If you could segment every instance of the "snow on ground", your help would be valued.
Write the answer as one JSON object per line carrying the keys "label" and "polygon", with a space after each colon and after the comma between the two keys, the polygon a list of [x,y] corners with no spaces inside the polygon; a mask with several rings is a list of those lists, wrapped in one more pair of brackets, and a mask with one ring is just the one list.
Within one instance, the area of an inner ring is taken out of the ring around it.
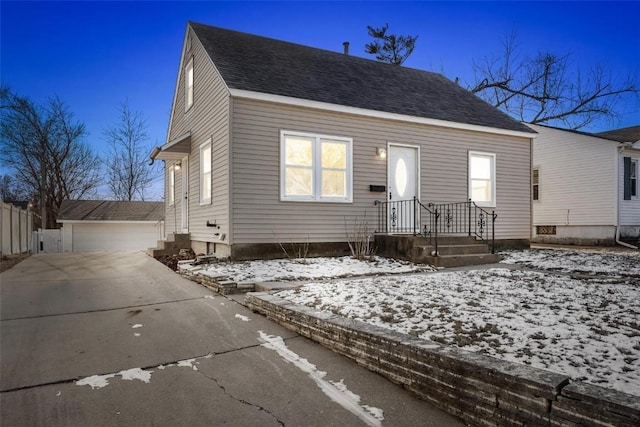
{"label": "snow on ground", "polygon": [[[214,277],[223,276],[231,280],[263,282],[295,280],[314,281],[300,288],[280,292],[279,295],[294,302],[445,344],[519,363],[563,373],[571,377],[640,396],[640,253],[632,251],[531,249],[501,253],[507,268],[478,269],[467,271],[441,271],[434,274],[435,268],[377,257],[373,262],[355,260],[350,257],[215,263],[200,272]],[[353,276],[372,276],[331,281],[327,280]],[[542,271],[512,269],[514,265]],[[428,273],[388,276],[394,273],[424,273]]]}
{"label": "snow on ground", "polygon": [[[526,271],[498,268],[386,277],[373,277],[308,284],[298,289],[283,291],[278,294],[291,301],[427,339],[504,359],[567,374],[573,378],[640,395],[640,255],[636,252],[621,252],[573,250],[527,250],[501,253],[507,263],[545,271]],[[436,270],[378,257],[374,263],[343,257],[213,264],[205,273],[214,276],[224,276],[237,281],[322,280],[362,275],[423,272]],[[567,272],[569,276],[555,272]]]}
{"label": "snow on ground", "polygon": [[511,361],[566,374],[573,377],[640,396],[640,284],[602,278],[587,280],[529,271],[494,268],[484,270],[444,272],[435,274],[372,278],[326,283],[310,283],[298,289],[282,291],[277,294],[290,301],[422,338]]}
{"label": "snow on ground", "polygon": [[[365,275],[393,274],[436,270],[428,265],[417,265],[407,262],[378,257],[371,261],[360,261],[348,256],[333,258],[326,257],[297,259],[282,259],[258,261],[234,262],[222,262],[211,264],[199,273],[214,277],[225,277],[238,282],[262,282],[283,281],[318,280]],[[188,269],[192,268],[187,264],[181,264],[180,268]]]}
{"label": "snow on ground", "polygon": [[338,382],[330,381],[325,380],[326,372],[318,370],[316,366],[289,349],[286,345],[282,337],[267,334],[259,330],[261,345],[266,348],[274,351],[278,354],[286,361],[292,364],[308,375],[329,398],[356,416],[367,425],[373,427],[381,427],[384,419],[383,409],[360,404],[361,397],[350,391],[344,383],[343,379]]}
{"label": "snow on ground", "polygon": [[640,280],[640,251],[613,252],[606,249],[578,250],[532,249],[530,250],[503,252],[503,263],[516,264],[531,268],[553,271],[559,271],[573,273],[599,275],[606,275],[616,277],[631,277]]}

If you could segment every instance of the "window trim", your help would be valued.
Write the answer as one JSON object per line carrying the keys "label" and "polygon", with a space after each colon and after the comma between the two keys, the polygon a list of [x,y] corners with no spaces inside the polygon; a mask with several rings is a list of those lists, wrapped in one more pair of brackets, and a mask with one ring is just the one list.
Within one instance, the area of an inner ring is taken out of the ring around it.
{"label": "window trim", "polygon": [[[280,130],[280,202],[303,202],[326,203],[353,203],[353,138],[349,137],[285,130]],[[313,139],[312,148],[312,163],[313,187],[311,196],[290,196],[286,195],[286,151],[285,136],[296,136]],[[346,167],[345,171],[346,189],[346,197],[322,197],[321,192],[322,184],[321,179],[322,169],[320,161],[321,151],[321,146],[320,141],[324,139],[340,142],[342,142],[346,145]]]}
{"label": "window trim", "polygon": [[168,187],[168,192],[167,196],[168,200],[168,205],[172,206],[175,205],[175,164],[174,166],[173,164],[169,166]]}
{"label": "window trim", "polygon": [[472,188],[471,163],[472,157],[489,157],[491,160],[491,200],[487,201],[474,201],[475,204],[480,207],[496,207],[496,154],[494,153],[470,150],[468,153],[468,168],[467,172],[468,176],[468,198],[472,200]]}
{"label": "window trim", "polygon": [[[200,205],[208,205],[212,203],[212,165],[212,150],[211,137],[206,142],[200,145],[199,150],[199,191]],[[209,192],[208,197],[204,197],[203,190],[204,186],[203,185],[205,179],[204,164],[205,159],[203,153],[203,152],[209,148],[209,169],[208,173],[209,185]]]}
{"label": "window trim", "polygon": [[[184,70],[185,70],[185,112],[189,110],[193,106],[194,100],[194,72],[193,57],[191,57],[187,63]],[[189,80],[189,71],[191,71],[190,75],[191,77]],[[189,99],[189,94],[191,94],[191,99]]]}

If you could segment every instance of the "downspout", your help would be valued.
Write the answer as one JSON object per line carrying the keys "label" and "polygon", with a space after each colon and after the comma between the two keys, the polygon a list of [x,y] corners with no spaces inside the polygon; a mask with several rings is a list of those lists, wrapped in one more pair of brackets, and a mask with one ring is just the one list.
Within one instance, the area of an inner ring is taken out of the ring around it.
{"label": "downspout", "polygon": [[617,220],[616,225],[615,240],[616,244],[632,249],[638,249],[638,247],[627,243],[620,240],[620,199],[619,201],[620,184],[619,179],[620,173],[619,169],[620,159],[627,144],[622,143],[618,148],[618,155],[616,158],[616,168],[615,168],[617,180],[615,181],[617,182],[615,194],[616,194],[616,212]]}

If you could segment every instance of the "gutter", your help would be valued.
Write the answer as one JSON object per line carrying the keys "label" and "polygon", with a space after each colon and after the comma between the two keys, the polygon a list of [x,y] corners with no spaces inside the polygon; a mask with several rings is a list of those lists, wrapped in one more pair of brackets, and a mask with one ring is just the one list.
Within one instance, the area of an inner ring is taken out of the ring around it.
{"label": "gutter", "polygon": [[[616,210],[617,220],[616,227],[615,240],[616,244],[632,249],[638,249],[638,247],[627,243],[620,240],[620,202],[619,197],[620,187],[620,183],[618,180],[618,184],[616,187]],[[620,175],[618,170],[620,162],[620,157],[626,147],[632,145],[625,143],[623,143],[618,146],[618,155],[616,158],[616,168],[615,168],[618,179]]]}
{"label": "gutter", "polygon": [[149,158],[150,156],[151,161],[149,164],[149,166],[153,165],[157,155],[161,152],[161,148],[159,147],[155,147],[150,154]]}

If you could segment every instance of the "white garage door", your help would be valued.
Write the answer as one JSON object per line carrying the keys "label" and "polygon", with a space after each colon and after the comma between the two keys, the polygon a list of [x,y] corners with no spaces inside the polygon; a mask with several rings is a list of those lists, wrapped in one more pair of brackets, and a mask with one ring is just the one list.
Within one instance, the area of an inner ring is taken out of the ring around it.
{"label": "white garage door", "polygon": [[130,224],[109,223],[107,224],[76,224],[73,224],[73,252],[111,251],[118,250],[145,250],[151,247],[155,247],[159,238],[158,224],[146,224],[142,223]]}

